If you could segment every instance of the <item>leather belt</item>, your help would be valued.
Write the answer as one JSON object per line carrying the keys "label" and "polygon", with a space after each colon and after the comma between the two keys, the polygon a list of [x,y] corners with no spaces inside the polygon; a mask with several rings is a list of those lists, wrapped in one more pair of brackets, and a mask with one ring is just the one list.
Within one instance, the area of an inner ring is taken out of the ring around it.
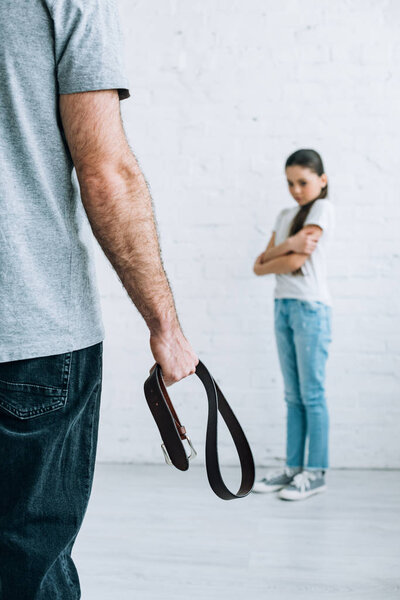
{"label": "leather belt", "polygon": [[[196,374],[202,382],[205,388],[208,400],[208,415],[205,450],[206,469],[209,483],[215,494],[222,499],[227,500],[242,498],[248,495],[254,485],[255,473],[254,462],[250,446],[239,422],[226,399],[210,373],[200,360],[196,368]],[[185,428],[180,421],[167,392],[162,376],[162,371],[159,364],[155,364],[150,371],[150,375],[144,383],[144,392],[148,405],[157,425],[163,441],[162,448],[166,462],[185,472],[189,467],[189,460],[196,456],[196,452],[186,432]],[[241,469],[241,484],[237,494],[232,493],[226,486],[221,475],[218,456],[217,435],[217,428],[218,412],[220,413],[231,435],[239,457]],[[185,439],[188,443],[191,451],[188,456],[183,445]]]}

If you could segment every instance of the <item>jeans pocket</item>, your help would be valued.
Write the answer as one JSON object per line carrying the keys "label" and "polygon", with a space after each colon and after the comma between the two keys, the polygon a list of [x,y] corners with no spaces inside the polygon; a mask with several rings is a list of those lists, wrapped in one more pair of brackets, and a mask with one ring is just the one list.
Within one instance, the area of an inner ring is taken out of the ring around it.
{"label": "jeans pocket", "polygon": [[71,365],[72,351],[67,353],[0,363],[0,409],[22,420],[33,418],[59,409],[65,406],[67,400],[68,386]]}
{"label": "jeans pocket", "polygon": [[312,313],[315,314],[319,313],[324,306],[321,302],[317,301],[308,301],[302,300],[300,301],[299,301],[301,308],[306,312]]}

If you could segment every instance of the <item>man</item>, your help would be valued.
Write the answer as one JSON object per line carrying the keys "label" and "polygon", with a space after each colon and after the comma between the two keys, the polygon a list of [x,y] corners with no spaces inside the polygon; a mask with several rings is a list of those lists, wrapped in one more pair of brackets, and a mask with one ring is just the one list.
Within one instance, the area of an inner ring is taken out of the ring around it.
{"label": "man", "polygon": [[[146,183],[126,139],[120,117],[119,101],[130,96],[121,58],[121,32],[115,5],[112,0],[1,0],[0,11],[0,409],[0,599],[4,600],[69,600],[80,598],[79,580],[70,554],[86,510],[93,478],[102,377],[102,347],[104,336],[90,245],[84,240],[91,229],[150,330],[150,345],[155,361],[160,363],[167,386],[195,372],[198,359],[181,330],[172,295],[161,260],[150,195]],[[73,184],[70,176],[75,165],[80,191]]]}

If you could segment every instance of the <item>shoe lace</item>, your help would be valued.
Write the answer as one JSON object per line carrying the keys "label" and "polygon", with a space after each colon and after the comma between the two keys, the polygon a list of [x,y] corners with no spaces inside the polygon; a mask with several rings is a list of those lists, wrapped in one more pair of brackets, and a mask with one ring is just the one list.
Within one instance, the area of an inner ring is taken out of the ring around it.
{"label": "shoe lace", "polygon": [[277,469],[273,471],[266,477],[262,480],[266,482],[276,478],[283,475],[283,474],[288,476],[289,477],[293,475],[293,470],[289,467],[286,466],[282,469]]}
{"label": "shoe lace", "polygon": [[300,492],[304,492],[310,488],[310,482],[316,480],[316,475],[309,471],[303,471],[295,476],[292,481],[291,485],[294,485]]}

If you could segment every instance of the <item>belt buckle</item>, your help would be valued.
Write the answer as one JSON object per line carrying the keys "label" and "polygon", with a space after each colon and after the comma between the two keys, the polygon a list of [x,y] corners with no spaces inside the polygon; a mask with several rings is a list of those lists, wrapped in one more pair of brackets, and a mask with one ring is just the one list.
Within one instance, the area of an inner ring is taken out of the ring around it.
{"label": "belt buckle", "polygon": [[[190,448],[190,453],[191,454],[187,455],[188,460],[190,460],[194,459],[197,455],[197,453],[189,437],[187,435],[185,438],[187,441]],[[165,461],[168,465],[173,466],[173,464],[171,460],[165,445],[164,443],[160,445],[163,452],[165,460]]]}

